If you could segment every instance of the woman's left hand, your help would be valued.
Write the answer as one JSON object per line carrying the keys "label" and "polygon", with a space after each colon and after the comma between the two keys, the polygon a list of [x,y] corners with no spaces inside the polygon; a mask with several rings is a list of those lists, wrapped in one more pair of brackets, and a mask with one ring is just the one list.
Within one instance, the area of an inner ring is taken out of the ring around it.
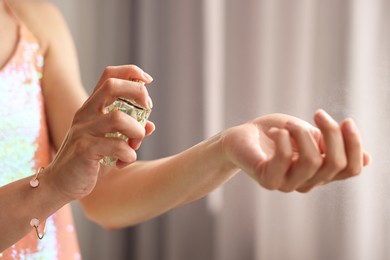
{"label": "woman's left hand", "polygon": [[226,130],[223,134],[223,145],[226,156],[235,166],[243,170],[263,187],[271,190],[308,192],[316,186],[358,175],[364,166],[370,164],[370,155],[363,151],[360,137],[357,127],[351,119],[346,119],[340,125],[324,111],[319,109],[314,118],[317,128],[303,120],[283,114],[273,114],[258,118],[245,124]]}

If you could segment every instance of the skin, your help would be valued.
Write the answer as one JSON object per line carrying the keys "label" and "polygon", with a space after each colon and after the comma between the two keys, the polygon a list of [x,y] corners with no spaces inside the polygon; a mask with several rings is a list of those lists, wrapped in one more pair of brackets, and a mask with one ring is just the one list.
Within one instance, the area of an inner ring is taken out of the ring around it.
{"label": "skin", "polygon": [[[352,119],[346,119],[339,124],[323,110],[318,110],[314,115],[315,126],[295,117],[283,114],[272,114],[256,118],[248,122],[226,130],[176,155],[152,161],[136,161],[136,152],[145,137],[151,134],[156,127],[150,122],[143,128],[132,118],[119,111],[104,115],[102,109],[119,97],[135,100],[142,106],[151,107],[152,103],[146,88],[128,79],[137,79],[149,84],[152,80],[151,76],[135,65],[106,67],[92,94],[88,97],[81,83],[75,49],[69,32],[62,17],[54,7],[46,2],[16,0],[10,2],[17,13],[39,39],[45,54],[45,65],[43,81],[43,90],[46,106],[48,124],[54,147],[58,152],[53,162],[46,167],[40,179],[41,184],[32,197],[28,178],[0,187],[0,212],[1,226],[0,252],[20,239],[31,230],[29,223],[31,216],[44,219],[73,200],[80,200],[86,216],[107,229],[116,229],[136,224],[159,215],[171,209],[199,199],[227,181],[241,170],[263,187],[270,190],[307,192],[318,186],[337,180],[343,180],[358,175],[370,161],[370,155],[364,151],[358,130]],[[16,40],[14,30],[0,30],[0,39],[13,39],[13,43],[0,47],[0,63],[4,64]],[[120,159],[116,168],[111,168],[100,165],[101,157],[115,155]],[[2,6],[0,12],[0,28],[14,28]],[[121,139],[105,138],[105,133],[120,131],[129,137],[128,143]]]}

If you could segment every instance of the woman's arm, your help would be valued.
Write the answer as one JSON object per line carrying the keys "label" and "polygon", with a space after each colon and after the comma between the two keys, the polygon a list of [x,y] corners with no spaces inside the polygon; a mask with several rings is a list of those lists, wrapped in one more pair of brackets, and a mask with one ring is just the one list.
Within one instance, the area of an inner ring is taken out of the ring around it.
{"label": "woman's arm", "polygon": [[[39,186],[35,188],[30,187],[30,181],[32,177],[22,179],[4,186],[0,187],[0,218],[1,222],[0,229],[0,252],[1,252],[19,240],[33,229],[30,223],[31,219],[36,218],[42,223],[51,215],[61,208],[61,207],[70,202],[68,198],[57,192],[57,188],[49,171],[50,170],[44,170],[39,176]],[[43,230],[43,224],[38,229]]]}
{"label": "woman's arm", "polygon": [[138,161],[121,170],[116,169],[106,176],[99,180],[93,192],[88,196],[81,200],[86,216],[108,229],[113,229],[133,225],[161,214],[171,209],[188,203],[202,197],[226,181],[237,172],[237,167],[225,159],[222,153],[222,135],[217,135],[177,155],[152,161]]}
{"label": "woman's arm", "polygon": [[320,109],[315,116],[317,128],[297,118],[280,114],[275,114],[264,116],[242,125],[227,130],[177,155],[171,157],[149,162],[136,162],[124,169],[113,172],[99,180],[93,192],[82,200],[86,215],[93,220],[108,229],[119,228],[135,224],[202,197],[232,177],[239,169],[243,170],[258,183],[267,189],[288,192],[294,191],[307,192],[316,186],[336,180],[349,178],[360,173],[362,167],[369,164],[370,158],[368,154],[363,152],[359,134],[353,121],[349,119],[343,121],[340,125]]}

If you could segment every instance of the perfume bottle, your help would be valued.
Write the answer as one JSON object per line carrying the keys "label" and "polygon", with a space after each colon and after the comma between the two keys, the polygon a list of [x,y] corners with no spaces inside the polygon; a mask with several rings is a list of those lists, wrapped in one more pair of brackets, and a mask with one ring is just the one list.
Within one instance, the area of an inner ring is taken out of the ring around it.
{"label": "perfume bottle", "polygon": [[[109,113],[112,111],[120,111],[125,113],[137,120],[142,126],[145,126],[148,118],[152,110],[143,107],[139,105],[134,102],[124,98],[117,98],[113,103],[104,109],[103,113]],[[117,157],[113,156],[106,156],[100,160],[100,163],[107,166],[115,166],[117,161]],[[127,142],[129,137],[119,132],[114,133],[107,133],[105,137],[116,138],[121,138]],[[141,81],[133,80],[139,82]],[[143,82],[140,83],[144,84]]]}

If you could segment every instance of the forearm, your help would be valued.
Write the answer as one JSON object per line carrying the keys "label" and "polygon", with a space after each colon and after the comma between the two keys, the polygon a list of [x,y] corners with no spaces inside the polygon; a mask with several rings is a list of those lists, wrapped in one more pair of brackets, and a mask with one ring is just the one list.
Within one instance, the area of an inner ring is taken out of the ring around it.
{"label": "forearm", "polygon": [[163,213],[170,209],[186,204],[204,196],[234,175],[238,171],[231,163],[227,163],[224,153],[222,152],[221,135],[217,135],[177,155],[159,160],[147,162],[137,162],[122,171],[113,172],[99,181],[93,192],[81,201],[88,217],[107,228],[118,228],[132,225],[151,218]]}
{"label": "forearm", "polygon": [[0,188],[0,235],[0,252],[1,252],[25,236],[25,235],[33,230],[30,224],[31,218],[37,218],[42,223],[48,217],[69,202],[56,191],[56,188],[51,176],[50,176],[45,173],[39,176],[40,185],[36,188],[32,188],[29,183],[32,177],[25,178],[1,187]]}

